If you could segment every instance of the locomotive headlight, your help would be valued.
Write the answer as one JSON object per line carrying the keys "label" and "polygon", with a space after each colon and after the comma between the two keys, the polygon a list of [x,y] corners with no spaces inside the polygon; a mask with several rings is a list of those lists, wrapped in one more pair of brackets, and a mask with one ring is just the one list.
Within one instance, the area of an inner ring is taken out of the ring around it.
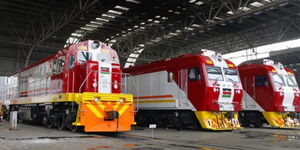
{"label": "locomotive headlight", "polygon": [[125,102],[125,98],[120,98],[119,101],[120,103],[124,103]]}
{"label": "locomotive headlight", "polygon": [[118,89],[118,83],[116,79],[114,82],[113,88],[114,86],[114,89]]}
{"label": "locomotive headlight", "polygon": [[240,90],[236,90],[236,93],[239,94],[242,92]]}
{"label": "locomotive headlight", "polygon": [[218,92],[219,91],[218,88],[213,88],[214,93],[215,92]]}
{"label": "locomotive headlight", "polygon": [[99,99],[98,97],[95,97],[94,100],[96,103],[100,100]]}
{"label": "locomotive headlight", "polygon": [[99,48],[100,44],[98,41],[94,41],[91,45],[92,49],[96,49]]}
{"label": "locomotive headlight", "polygon": [[294,95],[297,97],[300,95],[297,93]]}

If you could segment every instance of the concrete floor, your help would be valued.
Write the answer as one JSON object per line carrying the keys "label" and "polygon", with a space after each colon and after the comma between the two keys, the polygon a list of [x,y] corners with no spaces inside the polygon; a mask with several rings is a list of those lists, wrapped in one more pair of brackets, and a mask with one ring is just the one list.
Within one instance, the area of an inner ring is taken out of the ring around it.
{"label": "concrete floor", "polygon": [[120,149],[125,150],[172,150],[176,149],[181,150],[193,149],[212,150],[221,150],[225,149],[232,150],[274,149],[275,150],[284,149],[288,150],[295,149],[300,150],[300,130],[261,128],[248,128],[238,131],[216,132],[203,131],[185,130],[178,131],[173,129],[154,129],[154,138],[152,139],[151,130],[147,129],[136,129],[130,132],[115,134],[108,133],[104,134],[96,133],[74,133],[70,131],[63,131],[55,129],[50,129],[42,127],[23,124],[18,124],[18,130],[14,131],[8,130],[9,126],[8,122],[0,122],[0,150],[96,150],[107,149],[116,150]]}

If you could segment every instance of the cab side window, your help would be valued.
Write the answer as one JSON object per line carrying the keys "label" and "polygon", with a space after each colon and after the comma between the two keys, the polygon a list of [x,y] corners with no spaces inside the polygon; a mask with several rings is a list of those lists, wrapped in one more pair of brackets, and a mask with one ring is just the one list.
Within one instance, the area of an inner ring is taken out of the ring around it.
{"label": "cab side window", "polygon": [[63,56],[61,56],[57,58],[53,61],[53,71],[52,69],[53,73],[54,74],[58,74],[62,72],[64,67],[65,57]]}
{"label": "cab side window", "polygon": [[173,82],[174,78],[173,72],[168,72],[168,82]]}
{"label": "cab side window", "polygon": [[77,54],[77,58],[79,63],[83,63],[88,61],[91,60],[92,56],[92,53],[91,53],[87,51],[78,51]]}
{"label": "cab side window", "polygon": [[266,76],[265,75],[261,75],[259,76],[255,76],[255,86],[259,87],[268,86],[268,81]]}
{"label": "cab side window", "polygon": [[192,81],[202,80],[201,79],[201,73],[199,68],[197,67],[193,68],[190,68],[188,71],[188,79]]}

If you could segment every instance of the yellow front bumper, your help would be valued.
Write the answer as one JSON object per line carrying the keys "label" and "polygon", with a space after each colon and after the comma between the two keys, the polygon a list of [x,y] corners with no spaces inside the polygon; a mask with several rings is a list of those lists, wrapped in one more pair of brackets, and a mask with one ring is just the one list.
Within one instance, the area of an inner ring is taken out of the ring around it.
{"label": "yellow front bumper", "polygon": [[238,118],[238,113],[236,112],[235,111],[232,119],[228,119],[226,116],[226,113],[228,112],[221,112],[203,111],[195,111],[196,116],[202,128],[212,130],[229,130],[240,129],[242,128],[240,125]]}
{"label": "yellow front bumper", "polygon": [[292,118],[288,115],[295,112],[262,112],[265,119],[267,120],[268,124],[272,126],[272,127],[285,128],[299,128],[300,126],[300,120],[295,118]]}
{"label": "yellow front bumper", "polygon": [[[84,126],[84,132],[105,132],[126,131],[131,131],[131,125],[135,125],[134,118],[134,111],[133,96],[132,94],[114,93],[113,94],[109,93],[98,93],[86,92],[79,95],[77,101],[79,108],[77,114],[76,121],[72,123],[75,126]],[[119,117],[108,120],[107,119],[109,115],[108,112],[117,112],[118,116]]]}

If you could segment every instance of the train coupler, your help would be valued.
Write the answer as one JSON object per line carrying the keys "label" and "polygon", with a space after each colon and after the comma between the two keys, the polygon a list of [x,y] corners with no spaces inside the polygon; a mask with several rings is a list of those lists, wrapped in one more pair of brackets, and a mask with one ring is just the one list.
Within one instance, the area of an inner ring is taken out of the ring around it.
{"label": "train coupler", "polygon": [[103,119],[108,120],[113,120],[119,118],[119,113],[116,111],[107,111],[106,114],[105,118]]}

